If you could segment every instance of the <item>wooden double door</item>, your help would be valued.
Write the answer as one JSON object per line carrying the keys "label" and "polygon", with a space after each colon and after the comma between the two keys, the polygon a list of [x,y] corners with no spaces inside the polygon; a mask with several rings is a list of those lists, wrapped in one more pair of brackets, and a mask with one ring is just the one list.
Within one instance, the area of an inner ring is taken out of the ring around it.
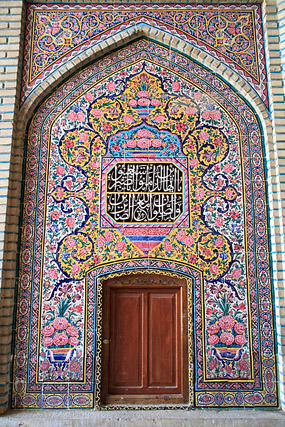
{"label": "wooden double door", "polygon": [[106,281],[103,286],[103,341],[102,364],[102,403],[131,403],[135,404],[144,403],[175,403],[186,402],[188,385],[187,376],[187,326],[186,281],[161,275],[138,274]]}

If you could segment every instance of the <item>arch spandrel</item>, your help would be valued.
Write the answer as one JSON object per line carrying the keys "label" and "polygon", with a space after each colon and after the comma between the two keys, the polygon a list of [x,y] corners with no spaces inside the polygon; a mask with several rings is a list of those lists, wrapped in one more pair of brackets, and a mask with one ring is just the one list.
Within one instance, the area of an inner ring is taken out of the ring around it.
{"label": "arch spandrel", "polygon": [[74,64],[83,63],[87,56],[92,56],[102,49],[109,52],[113,45],[117,48],[128,40],[132,40],[140,35],[173,47],[179,44],[185,47],[179,48],[186,54],[189,50],[198,49],[201,56],[210,58],[215,68],[221,63],[238,76],[255,90],[268,107],[267,92],[265,74],[264,53],[260,7],[252,4],[227,9],[221,5],[184,5],[176,9],[168,5],[155,4],[155,8],[147,9],[138,4],[129,8],[123,5],[112,5],[97,5],[96,10],[89,5],[78,5],[73,9],[66,6],[62,9],[57,7],[51,10],[50,6],[42,5],[29,5],[27,12],[27,26],[33,30],[28,32],[25,45],[25,59],[23,76],[22,103],[39,86],[40,82],[48,79],[53,73],[64,72],[67,61],[74,60]]}
{"label": "arch spandrel", "polygon": [[190,60],[173,52],[173,62],[169,58],[167,49],[148,41],[142,40],[91,65],[66,82],[42,104],[32,121],[29,131],[22,241],[20,289],[32,290],[31,300],[26,300],[33,307],[32,336],[19,335],[17,345],[30,341],[30,370],[27,377],[23,366],[20,372],[16,357],[14,407],[38,406],[37,393],[45,393],[44,407],[65,406],[65,399],[71,399],[73,407],[93,405],[93,357],[95,331],[88,317],[95,304],[95,284],[86,280],[90,271],[98,268],[107,274],[115,264],[118,271],[124,270],[127,262],[130,269],[149,268],[153,263],[166,270],[185,271],[190,267],[198,269],[203,278],[193,292],[195,302],[192,322],[196,360],[195,405],[200,406],[277,406],[276,394],[271,297],[262,143],[260,127],[254,113],[247,104],[220,79]]}

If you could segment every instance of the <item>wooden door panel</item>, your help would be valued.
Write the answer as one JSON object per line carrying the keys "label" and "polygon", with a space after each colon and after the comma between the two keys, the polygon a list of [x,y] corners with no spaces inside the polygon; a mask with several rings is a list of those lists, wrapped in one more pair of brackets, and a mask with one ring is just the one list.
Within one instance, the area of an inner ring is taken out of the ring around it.
{"label": "wooden door panel", "polygon": [[166,394],[168,387],[172,393],[180,392],[180,385],[178,380],[180,377],[180,339],[181,322],[179,310],[179,299],[180,289],[176,290],[169,290],[165,291],[149,292],[148,297],[148,382],[147,386],[154,392],[162,392]]}
{"label": "wooden door panel", "polygon": [[118,279],[109,279],[103,287],[103,340],[102,363],[102,384],[101,395],[102,403],[131,403],[135,404],[144,403],[177,403],[187,401],[187,315],[186,284],[184,280],[166,278],[164,283],[160,275],[146,275],[128,276]]}
{"label": "wooden door panel", "polygon": [[123,387],[139,388],[140,390],[143,386],[142,369],[142,324],[143,302],[143,294],[140,292],[134,292],[123,290],[111,289],[111,317],[110,340],[110,364],[109,389],[111,393],[123,392]]}

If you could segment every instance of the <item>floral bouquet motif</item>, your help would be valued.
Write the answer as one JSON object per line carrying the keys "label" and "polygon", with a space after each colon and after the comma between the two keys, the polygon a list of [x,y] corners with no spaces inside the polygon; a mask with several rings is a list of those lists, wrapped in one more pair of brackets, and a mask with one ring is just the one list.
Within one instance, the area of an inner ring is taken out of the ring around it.
{"label": "floral bouquet motif", "polygon": [[[239,307],[243,307],[243,303],[236,307],[236,311],[230,310],[230,306],[225,295],[220,300],[214,299],[222,309],[223,307],[223,316],[220,316],[221,312],[215,318],[214,322],[210,323],[207,329],[207,339],[208,343],[212,348],[211,352],[214,357],[209,361],[208,366],[211,371],[216,369],[220,371],[218,375],[227,376],[237,375],[236,368],[242,376],[248,376],[249,370],[248,356],[246,353],[245,345],[247,341],[246,336],[246,326],[239,311]],[[221,368],[217,367],[221,361]],[[237,367],[235,366],[237,362]]]}
{"label": "floral bouquet motif", "polygon": [[47,356],[50,363],[54,365],[58,376],[57,380],[62,380],[61,374],[66,364],[70,362],[76,346],[79,344],[79,329],[70,321],[64,316],[65,311],[69,304],[69,300],[62,300],[59,315],[60,316],[54,318],[48,325],[43,328],[42,333],[42,345],[47,348]]}
{"label": "floral bouquet motif", "polygon": [[48,325],[44,328],[42,332],[43,338],[42,342],[43,346],[48,347],[48,358],[50,362],[54,365],[59,375],[59,380],[63,368],[70,360],[72,356],[75,346],[79,343],[78,335],[79,337],[79,331],[77,327],[68,322],[68,320],[64,317],[57,317]]}

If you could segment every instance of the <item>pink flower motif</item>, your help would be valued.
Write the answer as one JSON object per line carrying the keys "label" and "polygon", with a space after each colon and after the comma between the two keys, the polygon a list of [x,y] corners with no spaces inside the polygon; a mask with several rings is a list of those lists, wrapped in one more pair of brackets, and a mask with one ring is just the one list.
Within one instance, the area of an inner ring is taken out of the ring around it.
{"label": "pink flower motif", "polygon": [[83,258],[86,256],[87,252],[88,251],[84,248],[83,248],[79,250],[79,255],[82,259]]}
{"label": "pink flower motif", "polygon": [[92,161],[90,164],[93,169],[99,168],[100,167],[100,163],[97,161]]}
{"label": "pink flower motif", "polygon": [[208,364],[208,366],[210,370],[214,370],[218,365],[218,361],[215,359],[211,359]]}
{"label": "pink flower motif", "polygon": [[224,166],[223,168],[224,172],[229,173],[231,173],[233,169],[233,165],[231,163],[229,164],[224,165]]}
{"label": "pink flower motif", "polygon": [[211,117],[211,112],[209,111],[204,111],[202,115],[202,118],[206,120],[209,120]]}
{"label": "pink flower motif", "polygon": [[215,264],[211,264],[210,268],[210,272],[215,275],[219,273],[219,267]]}
{"label": "pink flower motif", "polygon": [[70,228],[74,227],[75,223],[75,222],[74,218],[68,217],[65,222],[66,222],[67,227],[71,227]]}
{"label": "pink flower motif", "polygon": [[72,238],[68,238],[65,243],[68,248],[72,248],[74,247],[76,243],[74,239]]}
{"label": "pink flower motif", "polygon": [[80,265],[78,264],[74,264],[71,269],[71,274],[75,275],[79,273],[81,269]]}
{"label": "pink flower motif", "polygon": [[50,268],[48,271],[48,276],[52,279],[57,279],[58,277],[58,271],[54,268]]}
{"label": "pink flower motif", "polygon": [[215,225],[216,227],[220,227],[223,226],[224,221],[222,217],[220,216],[221,217],[217,217],[215,220]]}
{"label": "pink flower motif", "polygon": [[83,310],[81,305],[77,305],[74,307],[74,311],[78,313],[81,313]]}
{"label": "pink flower motif", "polygon": [[156,138],[152,140],[152,146],[157,148],[161,147],[162,143],[160,139]]}
{"label": "pink flower motif", "polygon": [[73,228],[75,224],[75,222],[74,218],[70,217],[69,216],[66,220],[66,224],[69,228]]}
{"label": "pink flower motif", "polygon": [[244,333],[246,328],[244,324],[239,322],[235,324],[234,329],[237,334],[242,334]]}
{"label": "pink flower motif", "polygon": [[44,327],[42,331],[42,334],[47,337],[49,337],[53,335],[54,331],[55,331],[53,326],[51,325],[47,325],[49,326]]}
{"label": "pink flower motif", "polygon": [[144,148],[149,148],[151,145],[151,141],[149,139],[145,138],[141,138],[140,140],[139,138],[137,145],[139,146],[137,147]]}
{"label": "pink flower motif", "polygon": [[156,123],[160,123],[164,122],[165,119],[163,114],[157,114],[154,119]]}
{"label": "pink flower motif", "polygon": [[205,194],[204,189],[200,188],[197,188],[195,192],[195,196],[198,200],[202,200],[203,199]]}
{"label": "pink flower motif", "polygon": [[135,99],[131,99],[133,100],[130,100],[128,104],[129,104],[130,107],[134,107],[137,106],[137,101]]}
{"label": "pink flower motif", "polygon": [[78,112],[77,115],[77,120],[82,122],[85,121],[85,114],[82,112]]}
{"label": "pink flower motif", "polygon": [[234,194],[234,193],[233,189],[229,188],[227,188],[225,192],[225,195],[227,199],[230,199]]}
{"label": "pink flower motif", "polygon": [[108,91],[111,92],[115,91],[116,87],[116,85],[112,82],[107,83],[107,87],[106,85]]}
{"label": "pink flower motif", "polygon": [[101,109],[97,108],[96,108],[92,110],[92,113],[94,117],[101,117],[103,113]]}
{"label": "pink flower motif", "polygon": [[73,110],[71,111],[67,114],[67,116],[68,120],[73,121],[76,119],[76,114]]}
{"label": "pink flower motif", "polygon": [[63,175],[65,174],[65,170],[64,167],[60,166],[57,166],[56,171],[57,174],[59,175]]}
{"label": "pink flower motif", "polygon": [[237,268],[233,270],[232,274],[232,278],[237,279],[239,279],[241,276],[241,269],[239,268]]}
{"label": "pink flower motif", "polygon": [[131,139],[129,140],[128,140],[126,144],[128,148],[135,148],[137,144],[135,140]]}
{"label": "pink flower motif", "polygon": [[50,367],[50,364],[48,360],[43,360],[45,361],[42,361],[40,365],[40,369],[44,372],[48,371]]}
{"label": "pink flower motif", "polygon": [[218,336],[216,335],[212,335],[208,337],[208,342],[210,345],[214,345],[218,343],[219,343],[220,340]]}
{"label": "pink flower motif", "polygon": [[141,129],[137,131],[136,137],[139,138],[146,138],[151,137],[149,138],[153,137],[152,131],[151,133],[149,130],[145,129]]}
{"label": "pink flower motif", "polygon": [[202,98],[203,94],[200,92],[195,92],[194,95],[194,99],[196,100],[200,100]]}
{"label": "pink flower motif", "polygon": [[143,106],[149,106],[150,104],[150,100],[146,98],[140,98],[138,101],[138,105]]}
{"label": "pink flower motif", "polygon": [[210,325],[207,330],[209,334],[217,334],[215,333],[219,332],[220,328],[219,324],[215,323],[211,325]]}
{"label": "pink flower motif", "polygon": [[234,337],[232,333],[227,332],[223,332],[220,337],[220,341],[224,344],[229,345],[233,344],[234,340]]}
{"label": "pink flower motif", "polygon": [[113,238],[115,237],[113,232],[109,231],[108,231],[105,233],[105,237],[107,241],[111,242],[115,239]]}
{"label": "pink flower motif", "polygon": [[133,117],[130,115],[127,114],[123,116],[123,119],[124,123],[129,124],[131,124],[133,121]]}
{"label": "pink flower motif", "polygon": [[196,111],[197,110],[193,107],[188,107],[185,109],[185,113],[190,116],[195,115]]}
{"label": "pink flower motif", "polygon": [[77,327],[72,325],[70,326],[68,326],[66,330],[66,332],[69,336],[73,337],[77,337],[77,336],[79,333],[79,331]]}
{"label": "pink flower motif", "polygon": [[249,369],[249,365],[247,361],[243,360],[241,360],[238,362],[238,366],[241,371],[247,371]]}
{"label": "pink flower motif", "polygon": [[79,362],[75,360],[71,360],[69,364],[69,371],[75,373],[76,373],[80,372],[81,368],[81,366]]}
{"label": "pink flower motif", "polygon": [[235,323],[235,319],[231,316],[224,316],[220,318],[219,323],[220,327],[224,330],[232,329],[234,327]]}
{"label": "pink flower motif", "polygon": [[191,236],[187,236],[185,240],[186,247],[187,246],[189,247],[192,246],[194,242],[194,238]]}
{"label": "pink flower motif", "polygon": [[200,139],[203,141],[207,141],[209,137],[209,136],[208,132],[204,131],[201,131],[199,135]]}
{"label": "pink flower motif", "polygon": [[218,110],[213,110],[211,113],[213,119],[215,120],[219,120],[221,117],[221,112]]}
{"label": "pink flower motif", "polygon": [[119,241],[116,245],[116,250],[119,252],[123,252],[126,248],[126,243],[122,241],[120,243]]}
{"label": "pink flower motif", "polygon": [[65,330],[69,325],[68,320],[64,317],[58,317],[54,319],[52,324],[55,330]]}
{"label": "pink flower motif", "polygon": [[96,242],[99,248],[100,247],[104,247],[106,244],[106,240],[103,236],[99,236],[96,240]]}
{"label": "pink flower motif", "polygon": [[92,200],[94,197],[94,190],[92,189],[87,189],[85,195],[87,200]]}
{"label": "pink flower motif", "polygon": [[198,160],[199,159],[191,159],[189,163],[191,167],[195,168],[196,167],[197,167],[199,163]]}
{"label": "pink flower motif", "polygon": [[177,234],[176,237],[178,241],[184,241],[186,238],[187,237],[185,232],[184,230],[180,230]]}
{"label": "pink flower motif", "polygon": [[60,216],[60,212],[58,211],[52,211],[51,216],[52,219],[55,220],[59,218]]}
{"label": "pink flower motif", "polygon": [[172,245],[169,241],[165,241],[167,242],[164,242],[164,250],[167,252],[171,252],[173,250],[173,246]]}
{"label": "pink flower motif", "polygon": [[58,189],[57,192],[57,196],[59,199],[63,198],[64,194],[64,191],[62,189]]}
{"label": "pink flower motif", "polygon": [[161,101],[157,99],[152,99],[151,101],[151,105],[155,107],[160,105],[161,103]]}
{"label": "pink flower motif", "polygon": [[89,139],[87,138],[89,138],[87,133],[85,132],[84,132],[80,134],[79,139],[80,141],[84,143],[85,142]]}
{"label": "pink flower motif", "polygon": [[150,93],[147,91],[139,91],[137,94],[137,96],[140,98],[144,98],[142,97],[147,98],[151,97],[150,96]]}
{"label": "pink flower motif", "polygon": [[74,346],[78,345],[79,341],[77,337],[72,336],[71,338],[70,336],[68,343],[69,341],[69,344]]}
{"label": "pink flower motif", "polygon": [[238,335],[235,337],[235,341],[237,345],[244,345],[246,343],[246,339],[244,335]]}
{"label": "pink flower motif", "polygon": [[181,89],[181,85],[180,82],[176,81],[172,83],[172,90],[175,91],[179,91]]}
{"label": "pink flower motif", "polygon": [[88,102],[92,102],[94,99],[94,95],[90,92],[89,92],[85,94],[85,98]]}
{"label": "pink flower motif", "polygon": [[218,237],[215,242],[216,246],[218,247],[222,247],[224,244],[224,239],[222,237]]}
{"label": "pink flower motif", "polygon": [[57,346],[66,345],[68,342],[68,336],[64,333],[59,333],[55,335],[53,339],[53,343]]}
{"label": "pink flower motif", "polygon": [[46,337],[44,338],[43,338],[42,342],[43,346],[47,347],[52,345],[53,343],[53,339],[50,337]]}

